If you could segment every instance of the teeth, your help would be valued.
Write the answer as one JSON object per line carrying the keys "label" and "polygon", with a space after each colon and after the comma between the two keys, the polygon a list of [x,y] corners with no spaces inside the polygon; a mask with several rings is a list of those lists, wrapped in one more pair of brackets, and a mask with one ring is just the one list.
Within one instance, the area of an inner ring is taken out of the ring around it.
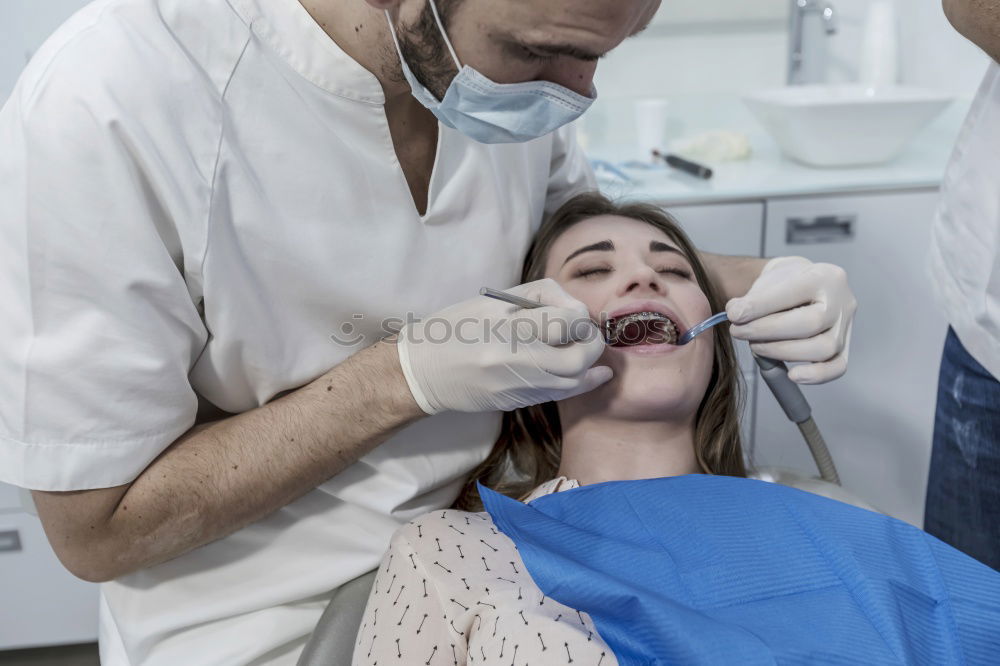
{"label": "teeth", "polygon": [[[608,343],[615,344],[621,340],[626,329],[630,325],[642,322],[658,322],[660,330],[656,331],[663,337],[663,342],[673,344],[677,338],[677,328],[673,321],[664,315],[654,312],[637,312],[606,320],[604,326],[605,338]],[[645,337],[645,330],[642,335]]]}

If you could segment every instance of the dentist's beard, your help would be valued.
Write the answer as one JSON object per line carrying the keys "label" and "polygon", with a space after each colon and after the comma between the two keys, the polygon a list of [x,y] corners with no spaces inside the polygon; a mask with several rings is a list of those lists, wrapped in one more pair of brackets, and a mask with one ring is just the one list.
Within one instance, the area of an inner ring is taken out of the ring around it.
{"label": "dentist's beard", "polygon": [[[416,23],[406,26],[397,26],[397,36],[403,57],[416,78],[439,100],[443,98],[452,80],[457,74],[456,66],[442,37],[428,2]],[[443,14],[442,19],[447,30],[448,16]],[[401,68],[397,74],[404,81]],[[398,57],[393,48],[392,57]],[[441,11],[446,11],[442,6]]]}

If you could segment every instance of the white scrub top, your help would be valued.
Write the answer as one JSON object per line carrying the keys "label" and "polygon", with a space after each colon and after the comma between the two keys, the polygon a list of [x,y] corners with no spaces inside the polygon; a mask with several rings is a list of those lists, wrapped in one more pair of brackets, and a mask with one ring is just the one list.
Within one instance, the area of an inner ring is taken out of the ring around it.
{"label": "white scrub top", "polygon": [[942,196],[933,230],[929,263],[936,301],[968,352],[995,377],[1000,378],[1000,65],[991,62],[958,139],[942,185]]}
{"label": "white scrub top", "polygon": [[[0,305],[0,481],[34,489],[79,490],[127,484],[195,421],[200,401],[237,414],[309,382],[383,334],[382,319],[422,315],[475,295],[481,285],[515,285],[526,248],[544,213],[593,182],[586,160],[566,129],[523,145],[482,145],[441,125],[426,215],[418,215],[394,152],[377,79],[338,48],[295,0],[98,0],[71,19],[40,49],[0,114]],[[248,528],[176,559],[102,586],[102,663],[154,666],[294,663],[332,588],[376,566],[398,524],[452,501],[467,473],[487,455],[498,429],[499,415],[445,414],[417,422],[311,493]],[[357,345],[336,343],[334,336],[364,335]]]}

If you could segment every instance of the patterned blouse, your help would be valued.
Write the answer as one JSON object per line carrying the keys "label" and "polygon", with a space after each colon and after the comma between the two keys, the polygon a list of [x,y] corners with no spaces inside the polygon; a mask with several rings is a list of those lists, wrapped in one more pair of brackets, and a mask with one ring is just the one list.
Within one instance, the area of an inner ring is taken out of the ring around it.
{"label": "patterned blouse", "polygon": [[[424,515],[398,529],[377,573],[354,651],[353,666],[454,666],[470,664],[492,664],[508,666],[548,666],[571,663],[580,666],[618,666],[614,654],[599,636],[590,617],[544,596],[526,571],[514,542],[497,530],[488,514],[443,510]],[[539,486],[524,501],[580,485],[561,476]]]}

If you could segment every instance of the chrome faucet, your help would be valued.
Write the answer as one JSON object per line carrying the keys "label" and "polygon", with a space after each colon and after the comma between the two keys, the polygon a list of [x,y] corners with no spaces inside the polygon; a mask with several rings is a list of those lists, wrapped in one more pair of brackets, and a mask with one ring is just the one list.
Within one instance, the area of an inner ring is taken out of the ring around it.
{"label": "chrome faucet", "polygon": [[[833,6],[824,0],[791,0],[789,38],[788,85],[796,85],[825,82],[827,63],[827,46],[824,35],[834,35],[837,31],[837,16]],[[809,39],[805,36],[809,27]]]}

